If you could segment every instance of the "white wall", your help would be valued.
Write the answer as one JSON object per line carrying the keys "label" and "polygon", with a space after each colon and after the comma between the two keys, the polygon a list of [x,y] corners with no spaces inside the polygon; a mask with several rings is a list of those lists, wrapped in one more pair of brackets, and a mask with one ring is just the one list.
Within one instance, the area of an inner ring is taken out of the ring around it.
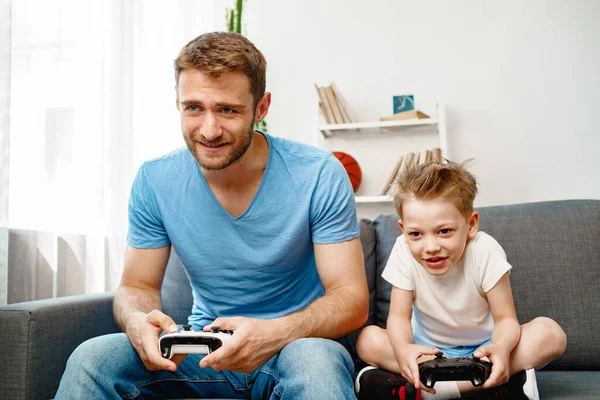
{"label": "white wall", "polygon": [[438,96],[446,103],[450,156],[457,161],[475,157],[475,164],[471,170],[481,183],[477,206],[573,198],[600,198],[600,126],[596,117],[600,108],[600,2],[593,0],[564,1],[516,0],[483,2],[479,0],[442,1],[374,0],[305,0],[301,1],[253,0],[246,5],[248,36],[264,53],[269,63],[267,89],[273,93],[273,103],[267,120],[272,134],[312,144],[319,117],[314,83],[325,85],[334,80],[362,122],[392,114],[392,95],[415,93],[417,108],[433,114],[435,101]]}

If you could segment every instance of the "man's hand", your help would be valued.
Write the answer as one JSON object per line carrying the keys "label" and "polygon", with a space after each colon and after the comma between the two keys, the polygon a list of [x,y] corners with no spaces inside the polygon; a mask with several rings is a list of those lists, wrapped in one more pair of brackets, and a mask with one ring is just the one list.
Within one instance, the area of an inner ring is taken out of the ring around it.
{"label": "man's hand", "polygon": [[492,344],[478,349],[473,355],[476,358],[486,358],[493,363],[492,371],[489,377],[482,386],[483,389],[497,386],[507,382],[510,377],[509,363],[510,359],[510,352],[503,347]]}
{"label": "man's hand", "polygon": [[141,312],[134,314],[130,322],[128,323],[126,332],[129,339],[133,346],[136,350],[145,366],[148,370],[153,371],[164,369],[172,371],[175,371],[186,356],[187,355],[176,355],[170,360],[162,357],[158,348],[158,336],[163,330],[169,333],[177,331],[178,327],[172,319],[159,310],[154,310],[147,314]]}
{"label": "man's hand", "polygon": [[241,317],[232,317],[228,318],[218,318],[211,324],[205,327],[204,331],[210,331],[210,326],[218,326],[223,330],[234,330],[230,340],[219,349],[204,357],[199,364],[201,368],[211,367],[216,370],[225,370],[248,373],[258,368],[264,364],[282,349],[287,343],[275,333],[273,320],[264,320]]}
{"label": "man's hand", "polygon": [[419,368],[417,359],[424,356],[439,354],[440,350],[436,348],[424,346],[416,344],[405,344],[397,350],[397,359],[401,372],[401,374],[404,380],[413,384],[417,390],[420,388],[425,391],[435,394],[435,390],[421,385],[419,373]]}

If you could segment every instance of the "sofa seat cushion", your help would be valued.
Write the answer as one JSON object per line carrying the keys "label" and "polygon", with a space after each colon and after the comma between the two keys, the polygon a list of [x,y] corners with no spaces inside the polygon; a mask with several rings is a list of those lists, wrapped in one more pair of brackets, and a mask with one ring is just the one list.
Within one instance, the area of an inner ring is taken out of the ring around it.
{"label": "sofa seat cushion", "polygon": [[536,374],[538,385],[539,394],[541,399],[582,400],[600,399],[600,371],[538,371]]}

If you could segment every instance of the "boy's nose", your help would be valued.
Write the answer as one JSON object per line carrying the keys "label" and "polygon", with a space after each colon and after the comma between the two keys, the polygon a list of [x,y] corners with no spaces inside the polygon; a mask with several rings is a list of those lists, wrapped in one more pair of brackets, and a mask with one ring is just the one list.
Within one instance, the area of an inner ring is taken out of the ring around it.
{"label": "boy's nose", "polygon": [[429,253],[434,253],[440,250],[440,246],[438,242],[435,237],[426,237],[425,247],[425,251]]}

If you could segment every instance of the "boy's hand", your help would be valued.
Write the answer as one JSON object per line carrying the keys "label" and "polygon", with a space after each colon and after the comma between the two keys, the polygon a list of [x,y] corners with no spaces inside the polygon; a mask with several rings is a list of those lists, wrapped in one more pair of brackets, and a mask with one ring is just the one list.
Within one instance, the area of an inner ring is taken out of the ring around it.
{"label": "boy's hand", "polygon": [[435,390],[421,385],[419,373],[419,368],[417,360],[422,356],[439,354],[440,350],[436,348],[424,346],[416,344],[407,344],[398,349],[397,357],[403,379],[408,382],[412,383],[415,387],[417,389],[421,388],[423,390],[431,393],[435,393]]}
{"label": "boy's hand", "polygon": [[489,377],[482,386],[482,388],[489,388],[497,386],[507,382],[510,377],[509,365],[510,353],[504,347],[492,344],[478,349],[473,355],[476,358],[486,358],[493,363],[492,371]]}

